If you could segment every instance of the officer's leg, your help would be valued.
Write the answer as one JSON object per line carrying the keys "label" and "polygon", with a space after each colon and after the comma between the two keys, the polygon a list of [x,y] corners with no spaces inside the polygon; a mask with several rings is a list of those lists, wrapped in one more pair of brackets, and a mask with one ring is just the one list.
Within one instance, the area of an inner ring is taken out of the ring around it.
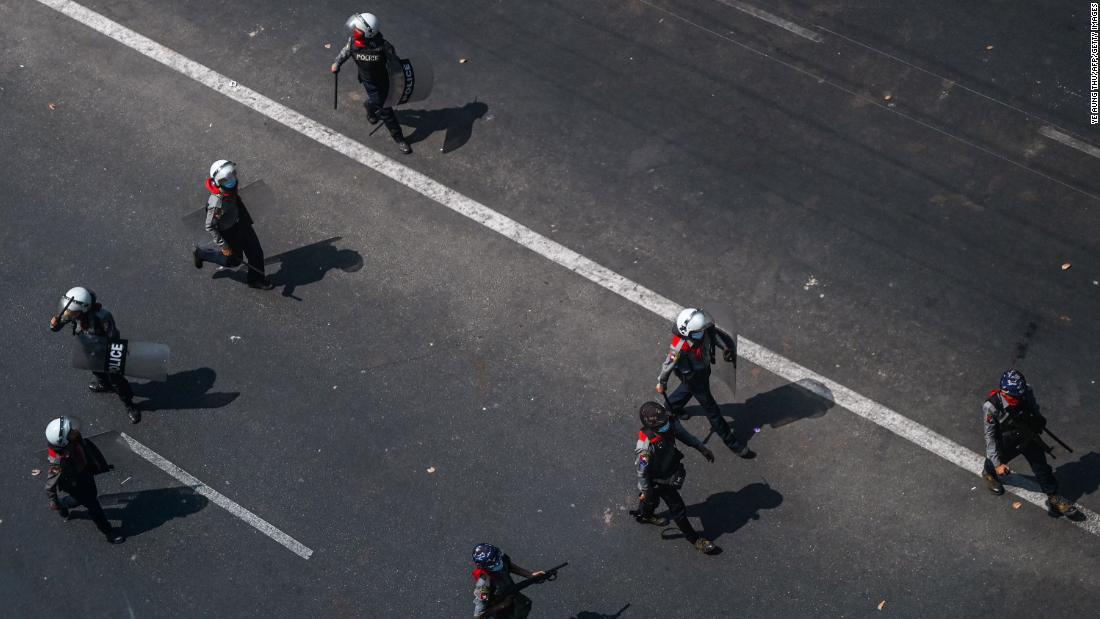
{"label": "officer's leg", "polygon": [[669,517],[678,527],[689,542],[693,544],[699,539],[699,535],[691,524],[686,515],[686,507],[679,493],[676,489],[669,486],[660,486],[658,491],[660,498],[664,500],[669,510]]}
{"label": "officer's leg", "polygon": [[1049,495],[1058,494],[1058,484],[1053,472],[1052,468],[1046,460],[1046,454],[1039,445],[1032,443],[1027,445],[1021,450],[1021,454],[1026,458],[1033,471],[1042,491]]}
{"label": "officer's leg", "polygon": [[113,528],[106,516],[99,502],[94,485],[90,488],[83,488],[75,494],[70,494],[76,502],[86,508],[89,515],[101,533],[110,538],[113,534]]}
{"label": "officer's leg", "polygon": [[112,388],[110,379],[108,373],[104,372],[93,372],[93,380],[88,386],[89,390],[96,393],[103,393],[111,390]]}
{"label": "officer's leg", "polygon": [[398,142],[404,142],[405,140],[402,129],[392,108],[385,107],[379,109],[378,115],[381,119],[394,140]]}
{"label": "officer's leg", "polygon": [[265,279],[264,255],[262,247],[253,227],[250,225],[243,228],[242,233],[242,240],[243,252],[250,267],[247,276],[247,281],[252,282],[258,282]]}
{"label": "officer's leg", "polygon": [[687,381],[682,381],[678,387],[667,397],[668,403],[672,410],[670,412],[679,415],[684,407],[693,395]]}
{"label": "officer's leg", "polygon": [[642,516],[647,518],[653,516],[655,510],[659,503],[660,499],[659,486],[651,486],[650,490],[645,493],[645,498],[640,500],[638,511]]}
{"label": "officer's leg", "polygon": [[199,258],[203,261],[213,263],[223,267],[233,268],[239,265],[240,261],[235,255],[229,256],[222,255],[222,247],[211,242],[197,247],[196,250]]}
{"label": "officer's leg", "polygon": [[709,375],[690,381],[690,387],[694,396],[703,408],[714,433],[732,450],[739,453],[746,447],[740,443],[732,430],[722,415],[720,408],[711,393],[709,382]]}

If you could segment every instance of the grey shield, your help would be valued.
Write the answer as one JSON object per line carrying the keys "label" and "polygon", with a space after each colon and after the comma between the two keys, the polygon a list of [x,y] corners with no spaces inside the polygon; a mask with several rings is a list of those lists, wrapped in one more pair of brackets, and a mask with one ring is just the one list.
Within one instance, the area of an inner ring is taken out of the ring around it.
{"label": "grey shield", "polygon": [[125,340],[110,340],[104,337],[83,334],[73,338],[72,366],[77,369],[89,370],[96,372],[121,373],[128,377],[141,378],[157,381],[166,381],[170,351],[167,345],[156,343]]}
{"label": "grey shield", "polygon": [[[239,192],[242,200],[251,214],[268,209],[275,201],[275,193],[263,180],[259,179],[241,188]],[[181,218],[189,231],[193,232],[197,230],[203,234],[205,239],[209,239],[209,235],[205,231],[206,208],[205,204],[207,193],[201,199],[204,205],[189,212]]]}
{"label": "grey shield", "polygon": [[419,56],[407,59],[401,59],[390,68],[389,81],[389,91],[383,107],[394,107],[406,103],[423,101],[430,96],[434,80],[434,73],[431,63],[426,59]]}

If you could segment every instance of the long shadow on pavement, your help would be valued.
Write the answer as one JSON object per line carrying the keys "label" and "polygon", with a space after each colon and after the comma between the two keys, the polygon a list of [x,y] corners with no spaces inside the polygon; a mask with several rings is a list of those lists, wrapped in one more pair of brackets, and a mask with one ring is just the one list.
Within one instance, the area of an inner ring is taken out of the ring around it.
{"label": "long shadow on pavement", "polygon": [[617,619],[622,616],[625,611],[631,606],[628,602],[617,612],[613,614],[606,614],[590,611],[582,611],[576,614],[572,619]]}
{"label": "long shadow on pavement", "polygon": [[778,507],[783,502],[783,496],[765,483],[756,482],[748,485],[738,491],[733,492],[729,491],[713,494],[702,503],[687,507],[687,516],[700,519],[702,526],[701,535],[713,541],[726,534],[735,532],[751,520],[759,520],[759,511]]}
{"label": "long shadow on pavement", "polygon": [[[754,437],[757,429],[766,426],[777,428],[804,419],[821,417],[835,405],[830,391],[821,383],[808,379],[804,379],[754,396],[743,403],[719,405],[723,416],[732,420],[732,427],[738,437],[747,442]],[[703,417],[704,413],[700,405],[685,406],[684,413],[690,417]]]}
{"label": "long shadow on pavement", "polygon": [[447,153],[456,150],[466,144],[471,137],[474,123],[488,112],[488,106],[484,103],[476,100],[459,107],[454,107],[435,110],[401,110],[397,112],[400,124],[414,127],[414,131],[405,138],[410,144],[422,141],[439,131],[446,131],[441,152]]}
{"label": "long shadow on pavement", "polygon": [[1083,456],[1075,462],[1068,462],[1059,466],[1056,471],[1056,477],[1059,482],[1061,494],[1071,501],[1078,501],[1081,497],[1095,493],[1100,486],[1100,453],[1092,452]]}
{"label": "long shadow on pavement", "polygon": [[216,372],[210,368],[199,368],[169,375],[166,382],[153,382],[131,385],[135,395],[146,399],[137,404],[143,410],[172,410],[220,408],[229,404],[239,396],[239,392],[208,393],[216,381]]}
{"label": "long shadow on pavement", "polygon": [[[104,495],[99,497],[105,513],[109,519],[120,521],[122,532],[128,537],[133,537],[161,526],[171,520],[188,516],[198,512],[205,508],[209,503],[208,499],[188,487],[173,487],[152,490]],[[90,519],[86,512],[82,510],[72,513],[71,519]]]}
{"label": "long shadow on pavement", "polygon": [[294,295],[296,288],[321,281],[330,270],[339,269],[347,273],[359,271],[364,265],[363,257],[356,251],[348,249],[339,249],[333,244],[342,238],[337,236],[270,257],[265,260],[265,265],[281,263],[280,270],[269,277],[274,286],[282,286],[282,296],[302,300]]}

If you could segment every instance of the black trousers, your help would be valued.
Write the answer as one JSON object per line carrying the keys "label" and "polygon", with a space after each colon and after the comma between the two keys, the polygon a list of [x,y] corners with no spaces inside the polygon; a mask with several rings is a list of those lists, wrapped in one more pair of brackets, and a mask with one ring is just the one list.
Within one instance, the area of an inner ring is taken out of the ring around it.
{"label": "black trousers", "polygon": [[693,396],[703,408],[707,418],[714,432],[730,449],[735,450],[741,447],[740,443],[732,430],[722,415],[720,409],[711,392],[710,385],[710,372],[694,374],[691,378],[683,379],[680,385],[668,397],[668,401],[674,412],[679,412]]}
{"label": "black trousers", "polygon": [[645,498],[639,502],[639,511],[644,517],[652,516],[660,501],[664,501],[669,510],[669,516],[690,543],[694,544],[700,537],[693,527],[687,517],[685,504],[677,489],[670,486],[653,484],[645,494]]}
{"label": "black trousers", "polygon": [[82,476],[74,486],[61,488],[66,492],[80,505],[86,508],[89,514],[99,531],[109,538],[113,532],[113,528],[106,516],[98,499],[98,492],[93,476],[88,474]]}
{"label": "black trousers", "polygon": [[[1003,447],[1001,455],[1001,461],[1006,464],[1018,455],[1023,455],[1028,462],[1043,492],[1047,494],[1056,494],[1058,490],[1058,484],[1051,467],[1046,460],[1046,454],[1036,442],[1030,442],[1018,449],[1014,447]],[[985,474],[996,477],[995,469],[991,461],[987,458],[984,463],[983,470]]]}
{"label": "black trousers", "polygon": [[233,250],[232,256],[224,256],[219,246],[209,245],[198,248],[199,257],[205,261],[234,269],[242,263],[242,252],[249,266],[247,277],[248,282],[259,282],[265,279],[264,254],[263,249],[252,225],[243,223],[238,223],[230,228],[220,232],[226,244]]}
{"label": "black trousers", "polygon": [[128,404],[131,403],[134,395],[131,387],[126,377],[120,374],[113,374],[106,372],[93,372],[94,379],[99,384],[108,387],[115,392],[121,401]]}
{"label": "black trousers", "polygon": [[366,90],[367,98],[366,106],[369,114],[376,115],[380,118],[391,135],[396,140],[403,142],[404,138],[401,127],[392,108],[382,107],[388,94],[388,85],[382,86],[370,81],[360,81]]}

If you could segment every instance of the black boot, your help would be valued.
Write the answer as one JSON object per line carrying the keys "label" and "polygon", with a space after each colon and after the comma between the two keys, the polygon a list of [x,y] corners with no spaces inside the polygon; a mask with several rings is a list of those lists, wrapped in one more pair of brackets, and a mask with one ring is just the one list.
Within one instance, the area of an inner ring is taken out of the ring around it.
{"label": "black boot", "polygon": [[1003,484],[999,481],[995,475],[983,473],[982,477],[988,490],[995,495],[999,496],[1004,494],[1004,489]]}
{"label": "black boot", "polygon": [[413,152],[411,147],[408,143],[404,138],[395,138],[395,142],[397,143],[399,148],[403,154],[410,154]]}
{"label": "black boot", "polygon": [[108,392],[113,391],[112,387],[109,384],[97,379],[88,384],[88,389],[94,393],[104,393]]}
{"label": "black boot", "polygon": [[125,537],[117,529],[113,529],[110,533],[106,534],[106,538],[109,543],[114,544],[120,544],[125,541]]}
{"label": "black boot", "polygon": [[274,288],[274,286],[269,279],[265,278],[263,279],[259,279],[247,282],[250,288],[261,290],[270,290]]}
{"label": "black boot", "polygon": [[752,459],[756,457],[756,453],[751,450],[747,445],[738,441],[736,441],[728,446],[738,456],[743,459]]}
{"label": "black boot", "polygon": [[133,402],[126,402],[125,407],[129,418],[132,424],[138,424],[141,420],[141,412]]}
{"label": "black boot", "polygon": [[195,246],[192,251],[193,262],[194,266],[198,269],[203,269],[203,260],[199,254],[199,247]]}
{"label": "black boot", "polygon": [[1080,512],[1071,502],[1057,494],[1049,494],[1045,503],[1049,515],[1053,517],[1065,516],[1071,519],[1078,519]]}

